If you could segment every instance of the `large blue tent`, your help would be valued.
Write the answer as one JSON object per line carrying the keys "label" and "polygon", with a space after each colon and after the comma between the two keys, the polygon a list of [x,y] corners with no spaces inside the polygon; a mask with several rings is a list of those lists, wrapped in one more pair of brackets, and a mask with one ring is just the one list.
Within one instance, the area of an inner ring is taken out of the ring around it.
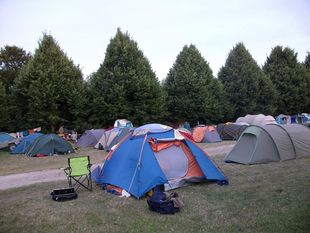
{"label": "large blue tent", "polygon": [[[142,196],[157,185],[166,184],[171,184],[171,182],[176,182],[178,187],[182,186],[186,182],[200,182],[204,180],[216,181],[222,184],[226,184],[227,180],[220,170],[198,146],[189,140],[183,137],[178,131],[166,126],[155,124],[150,124],[135,129],[117,146],[115,150],[110,152],[102,168],[97,167],[92,174],[92,177],[95,182],[101,184],[110,184],[121,188],[138,198]],[[195,172],[188,172],[192,169]],[[164,148],[159,150],[159,147]]]}

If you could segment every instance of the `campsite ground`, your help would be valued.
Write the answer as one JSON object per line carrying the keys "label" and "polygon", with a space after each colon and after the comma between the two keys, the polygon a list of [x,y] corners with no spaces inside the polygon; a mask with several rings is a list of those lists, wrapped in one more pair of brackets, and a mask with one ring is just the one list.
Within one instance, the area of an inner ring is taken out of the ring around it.
{"label": "campsite ground", "polygon": [[[282,162],[257,165],[224,164],[225,149],[230,147],[231,142],[214,144],[199,144],[202,148],[209,152],[213,161],[219,166],[228,178],[230,183],[228,186],[219,186],[215,184],[201,184],[184,187],[176,190],[185,204],[181,212],[171,216],[163,216],[148,210],[146,199],[136,200],[132,198],[121,198],[108,193],[95,186],[93,193],[79,188],[78,192],[79,196],[77,200],[61,203],[52,201],[49,194],[55,188],[66,187],[66,180],[61,180],[53,182],[38,183],[33,185],[0,191],[0,232],[307,232],[310,228],[310,158]],[[65,167],[67,160],[67,156],[59,156],[40,158],[29,158],[22,156],[12,156],[4,152],[0,152],[0,176],[17,173],[35,171]],[[90,149],[79,149],[75,155],[90,154],[92,163],[101,163],[105,155],[102,151]]]}

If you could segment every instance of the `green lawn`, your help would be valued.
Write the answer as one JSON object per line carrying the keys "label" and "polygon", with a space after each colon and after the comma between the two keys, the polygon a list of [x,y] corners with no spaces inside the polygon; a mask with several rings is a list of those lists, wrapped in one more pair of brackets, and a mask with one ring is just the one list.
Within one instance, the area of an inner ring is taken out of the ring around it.
{"label": "green lawn", "polygon": [[[54,189],[67,186],[64,181],[38,184],[21,188],[0,191],[0,232],[121,232],[268,232],[309,232],[310,226],[310,158],[258,165],[225,164],[223,161],[224,155],[219,155],[212,158],[230,180],[229,186],[219,186],[215,184],[201,184],[184,187],[176,190],[185,204],[181,212],[171,216],[161,215],[150,211],[147,206],[146,199],[136,200],[132,198],[121,198],[107,193],[95,185],[93,193],[82,189],[78,191],[79,195],[78,199],[71,201],[59,203],[51,200],[49,193]],[[1,172],[6,165],[2,163],[6,155],[1,152]],[[61,164],[59,157],[50,157],[59,160],[52,166],[57,166]],[[45,163],[41,158],[34,158]],[[26,162],[22,160],[22,164]]]}
{"label": "green lawn", "polygon": [[68,157],[71,157],[83,155],[89,155],[91,160],[92,164],[102,163],[104,159],[107,154],[107,152],[100,150],[89,148],[79,148],[74,153],[67,155],[59,155],[42,157],[38,158],[34,157],[29,157],[25,155],[20,154],[16,155],[12,155],[6,151],[0,151],[0,175],[6,175],[26,172],[37,171],[56,168],[60,168],[67,167],[68,162]]}

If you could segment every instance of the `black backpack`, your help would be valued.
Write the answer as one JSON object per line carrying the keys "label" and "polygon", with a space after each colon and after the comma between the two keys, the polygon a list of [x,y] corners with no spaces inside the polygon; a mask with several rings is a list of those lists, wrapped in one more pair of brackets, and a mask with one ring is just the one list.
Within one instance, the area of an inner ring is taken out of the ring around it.
{"label": "black backpack", "polygon": [[154,189],[154,191],[151,197],[148,198],[147,202],[150,209],[151,210],[157,212],[161,214],[173,214],[180,211],[180,209],[179,207],[175,207],[174,204],[173,200],[169,199],[167,199],[166,194],[162,192],[158,186],[157,185]]}

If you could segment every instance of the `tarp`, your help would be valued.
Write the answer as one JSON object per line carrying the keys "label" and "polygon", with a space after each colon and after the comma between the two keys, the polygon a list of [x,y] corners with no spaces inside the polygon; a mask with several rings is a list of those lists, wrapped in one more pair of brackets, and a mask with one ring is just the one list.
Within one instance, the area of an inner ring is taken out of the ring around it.
{"label": "tarp", "polygon": [[94,181],[100,184],[110,184],[121,188],[138,198],[142,196],[157,185],[166,184],[179,187],[183,183],[188,181],[195,182],[206,180],[218,181],[220,183],[227,183],[227,179],[217,167],[202,150],[189,140],[183,137],[178,131],[166,126],[155,124],[145,125],[136,129],[120,143],[117,146],[114,150],[109,153],[102,169],[98,168],[93,172],[92,176]]}

